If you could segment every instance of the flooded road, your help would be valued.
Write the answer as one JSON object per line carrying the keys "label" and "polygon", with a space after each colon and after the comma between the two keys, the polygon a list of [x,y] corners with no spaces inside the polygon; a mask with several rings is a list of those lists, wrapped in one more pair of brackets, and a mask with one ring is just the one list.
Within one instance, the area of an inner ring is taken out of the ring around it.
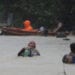
{"label": "flooded road", "polygon": [[[66,71],[66,75],[75,75],[75,65],[68,65],[64,64],[63,66],[62,59],[62,58],[65,54],[70,52],[70,48],[69,47],[70,43],[75,42],[75,37],[73,36],[71,36],[67,37],[71,39],[67,41],[68,40],[63,40],[63,38],[59,38],[48,36],[49,37],[39,36],[6,36],[2,35],[4,36],[0,36],[0,74],[3,75],[24,75],[22,74],[27,75],[64,75],[64,70]],[[37,44],[36,47],[40,53],[41,55],[42,56],[30,57],[17,57],[17,53],[19,52],[21,48],[26,47],[29,41],[32,41],[33,39],[36,43]],[[72,68],[71,70],[69,69]]]}

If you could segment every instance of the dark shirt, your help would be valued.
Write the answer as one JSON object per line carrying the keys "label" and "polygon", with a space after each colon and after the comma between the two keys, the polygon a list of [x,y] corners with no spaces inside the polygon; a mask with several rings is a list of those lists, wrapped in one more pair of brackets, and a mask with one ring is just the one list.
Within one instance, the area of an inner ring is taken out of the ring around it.
{"label": "dark shirt", "polygon": [[[73,56],[67,55],[71,57],[70,59],[66,57],[68,56],[66,55],[65,55],[62,60],[64,64],[65,63],[71,63],[75,64],[75,56]],[[70,62],[68,61],[71,60]]]}

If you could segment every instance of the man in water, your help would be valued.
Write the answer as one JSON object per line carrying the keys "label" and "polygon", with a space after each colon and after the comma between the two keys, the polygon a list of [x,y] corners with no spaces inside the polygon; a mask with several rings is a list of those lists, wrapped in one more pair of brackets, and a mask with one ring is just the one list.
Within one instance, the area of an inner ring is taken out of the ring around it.
{"label": "man in water", "polygon": [[68,54],[67,54],[64,56],[62,61],[65,63],[74,63],[75,65],[75,43],[73,43],[70,45],[70,50],[72,51]]}
{"label": "man in water", "polygon": [[28,47],[24,48],[22,48],[20,52],[19,51],[18,56],[24,56],[22,57],[29,56],[29,57],[36,56],[40,56],[40,54],[36,49],[36,43],[34,41],[30,41],[28,44]]}

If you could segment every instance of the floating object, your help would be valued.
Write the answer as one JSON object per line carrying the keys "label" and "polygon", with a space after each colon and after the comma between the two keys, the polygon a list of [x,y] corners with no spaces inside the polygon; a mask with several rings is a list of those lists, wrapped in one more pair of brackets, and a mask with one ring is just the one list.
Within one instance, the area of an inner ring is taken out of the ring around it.
{"label": "floating object", "polygon": [[33,27],[31,25],[31,21],[29,20],[25,20],[24,23],[24,28],[20,28],[12,27],[3,27],[2,30],[2,34],[9,35],[33,35],[31,34],[36,35],[38,31],[36,30],[38,29],[33,29]]}
{"label": "floating object", "polygon": [[28,31],[20,28],[10,27],[3,27],[2,30],[2,34],[5,35],[36,35],[38,32],[36,29],[31,31]]}
{"label": "floating object", "polygon": [[62,40],[67,40],[65,41],[71,40],[69,38],[65,38]]}
{"label": "floating object", "polygon": [[[43,34],[36,29],[30,30],[25,30],[24,28],[22,29],[23,28],[10,27],[3,27],[1,30],[1,35],[41,35]],[[48,32],[48,35],[53,36],[59,37],[60,38],[60,36],[58,36],[56,32]],[[69,33],[65,33],[67,37],[68,34]],[[63,37],[65,37],[64,35]],[[61,35],[61,37],[62,37],[62,36]]]}
{"label": "floating object", "polygon": [[[38,29],[33,29],[32,24],[31,26],[31,21],[29,20],[25,20],[23,24],[24,24],[24,28],[20,28],[12,27],[3,27],[1,30],[1,35],[42,35],[42,31],[41,33]],[[47,31],[49,32],[44,35],[48,34],[47,35],[55,36],[56,34],[56,37],[65,37],[65,35],[61,34],[57,34],[57,32],[51,32]],[[67,33],[64,34],[69,35]]]}
{"label": "floating object", "polygon": [[68,36],[63,32],[58,32],[56,35],[57,38],[63,38]]}

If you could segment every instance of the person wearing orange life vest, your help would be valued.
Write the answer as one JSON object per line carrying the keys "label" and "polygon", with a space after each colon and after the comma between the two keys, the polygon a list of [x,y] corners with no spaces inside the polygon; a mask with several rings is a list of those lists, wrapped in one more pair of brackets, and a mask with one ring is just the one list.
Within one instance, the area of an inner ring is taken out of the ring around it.
{"label": "person wearing orange life vest", "polygon": [[28,31],[32,31],[33,29],[33,27],[31,25],[31,21],[29,20],[25,20],[24,23],[24,30]]}

